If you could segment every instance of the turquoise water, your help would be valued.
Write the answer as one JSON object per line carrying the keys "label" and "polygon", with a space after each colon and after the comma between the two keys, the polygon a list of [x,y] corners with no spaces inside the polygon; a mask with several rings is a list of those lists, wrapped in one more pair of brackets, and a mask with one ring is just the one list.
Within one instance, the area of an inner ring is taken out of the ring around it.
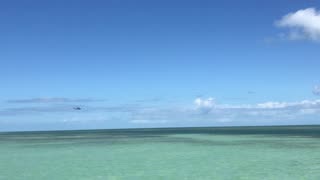
{"label": "turquoise water", "polygon": [[219,128],[179,128],[157,129],[111,130],[71,131],[39,132],[0,133],[0,180],[51,179],[67,180],[96,179],[118,180],[123,179],[135,180],[148,179],[152,180],[161,179],[209,179],[289,179],[320,179],[320,126],[284,126],[280,127],[241,127]]}

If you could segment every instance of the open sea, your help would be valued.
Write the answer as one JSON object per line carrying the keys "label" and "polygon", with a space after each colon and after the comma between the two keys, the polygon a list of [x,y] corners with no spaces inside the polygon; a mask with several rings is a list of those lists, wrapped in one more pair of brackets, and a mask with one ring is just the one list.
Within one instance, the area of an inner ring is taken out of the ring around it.
{"label": "open sea", "polygon": [[47,179],[60,180],[93,180],[97,179],[110,180],[179,180],[188,179],[192,180],[239,179],[305,180],[320,180],[320,126],[266,126],[264,127],[232,127],[210,128],[175,128],[141,129],[97,130],[65,131],[21,132],[0,133],[0,180],[43,180]]}

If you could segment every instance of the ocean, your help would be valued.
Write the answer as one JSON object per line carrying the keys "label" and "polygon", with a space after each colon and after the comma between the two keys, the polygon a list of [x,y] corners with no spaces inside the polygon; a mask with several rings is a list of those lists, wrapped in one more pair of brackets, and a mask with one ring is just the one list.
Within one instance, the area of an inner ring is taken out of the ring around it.
{"label": "ocean", "polygon": [[43,180],[47,179],[62,180],[93,180],[97,179],[110,180],[181,180],[185,179],[196,180],[230,179],[263,179],[282,180],[309,179],[320,180],[320,126],[263,126],[259,127],[219,127],[185,128],[131,129],[105,130],[55,131],[27,132],[0,132],[0,180]]}

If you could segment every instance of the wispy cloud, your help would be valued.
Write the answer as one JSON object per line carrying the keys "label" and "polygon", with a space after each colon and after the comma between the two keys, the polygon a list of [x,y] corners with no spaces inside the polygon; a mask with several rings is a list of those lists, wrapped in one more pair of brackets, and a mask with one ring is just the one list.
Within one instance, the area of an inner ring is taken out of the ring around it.
{"label": "wispy cloud", "polygon": [[314,95],[320,95],[320,85],[318,85],[314,87],[313,92]]}
{"label": "wispy cloud", "polygon": [[65,98],[33,98],[29,99],[17,99],[9,100],[6,102],[11,103],[85,103],[92,102],[103,101],[101,100],[89,98],[81,98],[77,99]]}
{"label": "wispy cloud", "polygon": [[75,104],[41,104],[31,105],[27,104],[29,105],[25,105],[22,107],[16,107],[0,109],[0,116],[23,115],[30,114],[51,113],[66,113],[73,112],[90,113],[94,112],[115,113],[129,113],[134,112],[140,109],[146,108],[146,106],[142,107],[141,105],[137,104],[129,104],[113,105],[95,106],[89,105],[85,105],[81,106],[81,110],[74,111]]}
{"label": "wispy cloud", "polygon": [[[284,102],[272,101],[254,104],[244,104],[236,105],[220,104],[214,103],[212,102],[213,98],[208,98],[206,99],[201,99],[201,102],[206,102],[206,105],[204,107],[203,105],[199,106],[199,103],[196,103],[196,107],[201,108],[208,108],[212,110],[215,109],[252,109],[256,110],[257,109],[261,110],[278,109],[295,109],[314,108],[320,108],[320,100],[305,100],[294,102]],[[199,101],[198,97],[195,101]],[[210,104],[208,106],[207,103],[208,103]]]}
{"label": "wispy cloud", "polygon": [[144,119],[142,120],[131,120],[130,123],[139,124],[163,124],[168,123],[168,120],[151,120],[153,119],[149,120]]}
{"label": "wispy cloud", "polygon": [[10,108],[0,109],[0,116],[10,116],[14,115],[15,116],[20,115],[44,113],[53,113],[60,112],[58,113],[65,112],[69,112],[74,111],[72,106],[58,105],[54,105],[56,106],[38,106],[24,107],[20,107]]}
{"label": "wispy cloud", "polygon": [[151,98],[149,99],[143,99],[137,100],[134,102],[141,103],[152,103],[159,102],[164,99],[158,98]]}
{"label": "wispy cloud", "polygon": [[247,94],[256,94],[256,92],[254,91],[249,90],[248,92],[247,90]]}
{"label": "wispy cloud", "polygon": [[306,9],[298,10],[298,11],[290,13],[282,17],[280,20],[276,21],[276,26],[283,28],[287,28],[288,32],[284,34],[281,34],[281,38],[285,38],[289,40],[301,40],[306,39],[304,40],[320,41],[320,11],[318,11],[314,8],[308,8]]}

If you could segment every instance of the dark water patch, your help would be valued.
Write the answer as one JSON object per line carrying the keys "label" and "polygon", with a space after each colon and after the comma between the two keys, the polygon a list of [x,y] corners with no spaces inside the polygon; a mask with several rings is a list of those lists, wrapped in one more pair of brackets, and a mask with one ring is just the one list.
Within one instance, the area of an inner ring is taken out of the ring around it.
{"label": "dark water patch", "polygon": [[170,135],[175,134],[205,134],[238,135],[276,135],[297,136],[320,137],[320,125],[312,125],[308,126],[259,126],[237,127],[203,127],[181,128],[157,128],[135,129],[124,129],[102,130],[81,130],[59,131],[49,131],[27,132],[18,132],[0,133],[0,140],[8,139],[17,140],[25,138],[35,139],[40,138],[54,138],[58,139],[69,138],[71,139],[78,138],[119,137],[126,137],[131,138],[162,136]]}
{"label": "dark water patch", "polygon": [[210,146],[214,147],[223,146],[230,146],[230,148],[237,147],[242,147],[246,148],[251,147],[261,147],[277,149],[319,149],[320,147],[320,142],[297,138],[290,138],[266,139],[260,136],[244,136],[241,138],[237,138],[233,139],[235,136],[229,136],[230,138],[220,140],[212,135],[213,138],[206,139],[202,139],[201,136],[192,137],[192,136],[187,137],[165,136],[150,136],[140,137],[140,136],[132,138],[122,137],[117,136],[113,138],[95,138],[73,139],[57,139],[50,139],[38,141],[26,141],[22,143],[18,143],[17,146],[27,148],[54,148],[77,147],[89,146],[96,147],[102,146],[106,148],[116,145],[131,145],[136,146],[146,144],[151,144],[160,143],[181,145],[196,146]]}
{"label": "dark water patch", "polygon": [[[32,132],[22,132],[0,133],[0,142],[7,142],[26,147],[48,146],[55,147],[61,147],[69,145],[77,145],[81,146],[85,145],[104,146],[119,144],[126,144],[157,143],[186,143],[190,145],[221,146],[264,146],[278,148],[319,148],[319,143],[297,142],[297,137],[316,138],[320,138],[320,126],[262,126],[260,127],[223,127],[181,128],[164,128],[142,129],[128,129],[106,130],[92,130],[70,131],[54,131]],[[248,136],[255,136],[255,138],[246,140],[245,139],[228,141],[212,140],[189,137],[177,137],[171,135],[189,135],[202,135],[225,135],[236,136],[241,135]],[[285,140],[268,140],[263,137],[286,137]],[[287,140],[289,136],[292,140]]]}

